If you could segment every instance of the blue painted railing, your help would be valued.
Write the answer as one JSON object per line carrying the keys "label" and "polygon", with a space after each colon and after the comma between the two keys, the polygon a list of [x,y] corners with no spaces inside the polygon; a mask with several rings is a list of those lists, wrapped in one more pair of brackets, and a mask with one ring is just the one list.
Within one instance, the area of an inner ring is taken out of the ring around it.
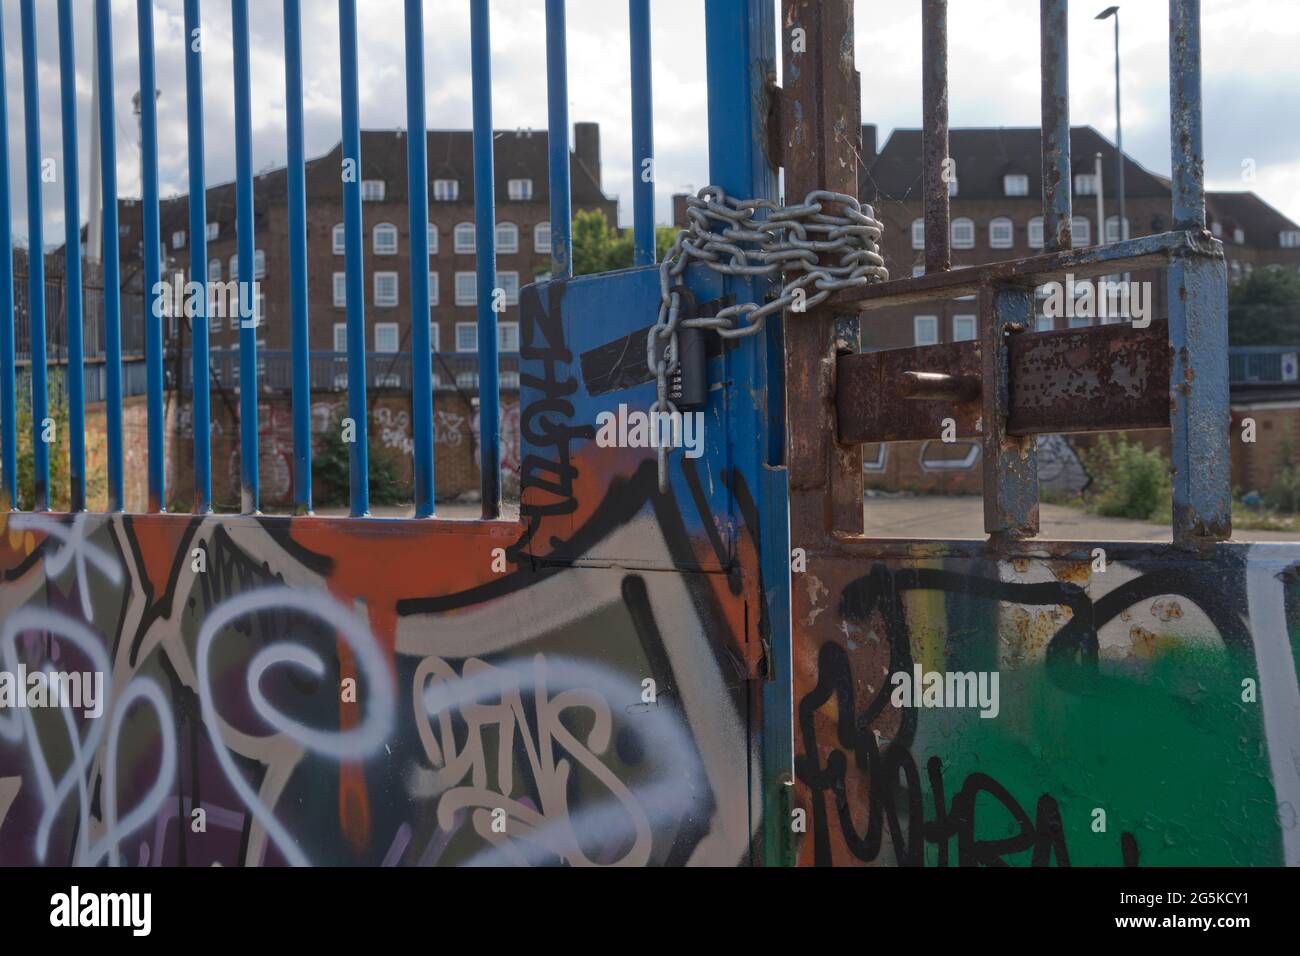
{"label": "blue painted railing", "polygon": [[[479,348],[470,369],[464,355],[434,355],[427,323],[430,290],[426,268],[427,162],[424,137],[408,136],[409,181],[425,185],[410,191],[412,345],[395,364],[388,353],[366,354],[356,0],[338,2],[347,311],[346,371],[337,372],[338,353],[309,353],[302,73],[301,0],[284,0],[290,268],[291,350],[259,355],[251,278],[240,279],[240,332],[236,383],[232,355],[209,349],[204,95],[202,65],[205,39],[200,0],[184,0],[190,274],[199,291],[182,382],[165,352],[157,291],[161,268],[154,0],[136,1],[143,188],[143,289],[122,295],[116,166],[116,104],[111,0],[93,0],[95,51],[98,71],[103,244],[102,360],[96,361],[84,343],[101,340],[97,326],[83,338],[83,317],[95,317],[83,297],[77,163],[74,16],[82,8],[68,0],[57,0],[65,177],[67,357],[58,385],[69,402],[72,509],[85,509],[85,408],[90,401],[106,403],[109,510],[123,510],[123,397],[145,393],[148,412],[148,510],[161,511],[169,495],[164,485],[163,395],[168,387],[190,390],[194,428],[194,513],[211,512],[211,389],[239,386],[242,511],[253,514],[259,507],[257,395],[286,388],[292,392],[296,509],[311,512],[310,392],[349,381],[351,514],[368,513],[366,388],[394,386],[413,390],[416,514],[434,515],[433,392],[446,389],[472,390],[479,396],[483,517],[497,518],[500,507],[500,389],[517,387],[517,357],[498,357],[489,2],[470,1]],[[7,508],[18,502],[16,412],[21,404],[32,408],[35,445],[35,508],[49,508],[49,447],[40,434],[52,390],[45,349],[47,316],[45,262],[40,255],[28,262],[26,300],[28,361],[21,377],[15,332],[14,271],[11,250],[7,99],[0,88],[0,482]],[[572,275],[565,0],[546,0],[546,35],[553,276]],[[654,260],[653,173],[648,0],[630,0],[637,262]],[[249,0],[232,0],[237,249],[240,262],[254,258]],[[29,247],[43,249],[38,42],[36,0],[20,0]],[[423,6],[421,0],[405,0],[408,127],[424,128]],[[123,356],[123,341],[143,346],[144,365]],[[0,32],[0,79],[3,75],[3,36]]]}

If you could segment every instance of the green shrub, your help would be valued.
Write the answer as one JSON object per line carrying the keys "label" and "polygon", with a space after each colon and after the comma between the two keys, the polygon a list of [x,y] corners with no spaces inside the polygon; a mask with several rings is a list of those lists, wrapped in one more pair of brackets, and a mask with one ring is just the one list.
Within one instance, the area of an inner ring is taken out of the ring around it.
{"label": "green shrub", "polygon": [[1172,485],[1169,460],[1160,450],[1144,448],[1141,444],[1128,442],[1122,435],[1112,439],[1110,435],[1101,435],[1095,446],[1083,453],[1085,466],[1092,479],[1087,496],[1088,508],[1099,515],[1143,520],[1166,520],[1171,514]]}
{"label": "green shrub", "polygon": [[[334,414],[330,427],[321,437],[313,455],[312,469],[316,482],[315,503],[321,506],[335,506],[347,504],[350,498],[349,449],[342,437],[342,410]],[[389,455],[377,441],[375,428],[371,427],[368,431],[369,498],[371,504],[388,505],[401,504],[411,499],[410,491],[399,481],[394,463]]]}

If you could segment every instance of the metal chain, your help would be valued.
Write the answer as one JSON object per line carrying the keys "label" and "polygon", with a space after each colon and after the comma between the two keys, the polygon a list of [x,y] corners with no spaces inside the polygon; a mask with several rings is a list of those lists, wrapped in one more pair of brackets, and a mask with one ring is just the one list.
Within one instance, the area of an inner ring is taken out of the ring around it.
{"label": "metal chain", "polygon": [[[759,333],[767,316],[780,313],[792,306],[801,312],[818,305],[836,291],[889,279],[879,247],[883,228],[872,208],[845,194],[821,190],[810,192],[802,203],[785,207],[771,200],[731,198],[718,186],[705,187],[687,201],[688,226],[680,231],[660,267],[661,302],[657,321],[648,335],[647,364],[656,375],[657,397],[650,410],[651,423],[657,422],[656,413],[675,415],[678,411],[668,396],[668,380],[678,367],[678,328],[712,329],[724,338],[741,338]],[[734,276],[766,276],[784,273],[787,279],[778,296],[762,305],[750,302],[729,306],[710,317],[680,318],[680,294],[672,287],[693,260],[720,274]],[[669,443],[660,441],[658,451],[658,478],[660,493],[667,493]],[[841,204],[842,215],[825,211],[823,202]],[[838,254],[838,264],[824,264],[821,257]],[[660,356],[660,340],[666,340]]]}

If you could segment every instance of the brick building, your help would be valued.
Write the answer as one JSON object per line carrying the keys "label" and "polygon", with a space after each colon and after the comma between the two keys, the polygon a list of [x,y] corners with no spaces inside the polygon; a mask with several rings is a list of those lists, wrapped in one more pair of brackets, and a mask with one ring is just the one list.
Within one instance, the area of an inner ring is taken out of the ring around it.
{"label": "brick building", "polygon": [[[431,338],[435,352],[476,353],[475,223],[472,132],[465,130],[428,130]],[[369,352],[400,352],[410,349],[409,238],[405,130],[365,130],[361,136],[366,338]],[[497,131],[494,138],[498,283],[506,292],[507,311],[499,316],[501,352],[505,355],[518,349],[517,289],[550,270],[548,136],[545,131]],[[306,164],[310,349],[343,352],[345,321],[342,154],[340,145]],[[282,166],[256,175],[254,190],[258,334],[258,347],[273,350],[290,348],[289,238],[286,171]],[[209,187],[206,196],[208,279],[222,281],[239,278],[234,182]],[[600,209],[611,224],[617,223],[617,201],[602,192],[599,126],[577,122],[571,164],[573,210]],[[163,199],[159,215],[166,277],[188,272],[190,257],[188,196]],[[121,251],[124,277],[138,274],[143,239],[139,201],[121,203]],[[221,366],[221,352],[238,350],[238,317],[211,318],[209,331],[215,367]],[[172,317],[164,330],[168,348],[189,348],[182,324]]]}

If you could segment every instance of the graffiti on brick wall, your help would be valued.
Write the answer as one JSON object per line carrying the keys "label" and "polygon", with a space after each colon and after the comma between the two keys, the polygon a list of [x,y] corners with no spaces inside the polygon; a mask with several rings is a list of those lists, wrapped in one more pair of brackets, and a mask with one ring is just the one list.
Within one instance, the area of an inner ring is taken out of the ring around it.
{"label": "graffiti on brick wall", "polygon": [[[1095,558],[995,561],[966,557],[809,565],[818,582],[796,590],[795,613],[823,636],[799,645],[795,700],[797,800],[809,816],[802,862],[916,865],[1147,865],[1300,863],[1295,811],[1300,805],[1300,771],[1290,757],[1300,696],[1291,642],[1300,638],[1300,548],[1283,544],[1225,548],[1216,562],[1188,562],[1151,550],[1116,555],[1101,572]],[[997,674],[1000,700],[992,720],[936,695],[898,705],[893,674]]]}

